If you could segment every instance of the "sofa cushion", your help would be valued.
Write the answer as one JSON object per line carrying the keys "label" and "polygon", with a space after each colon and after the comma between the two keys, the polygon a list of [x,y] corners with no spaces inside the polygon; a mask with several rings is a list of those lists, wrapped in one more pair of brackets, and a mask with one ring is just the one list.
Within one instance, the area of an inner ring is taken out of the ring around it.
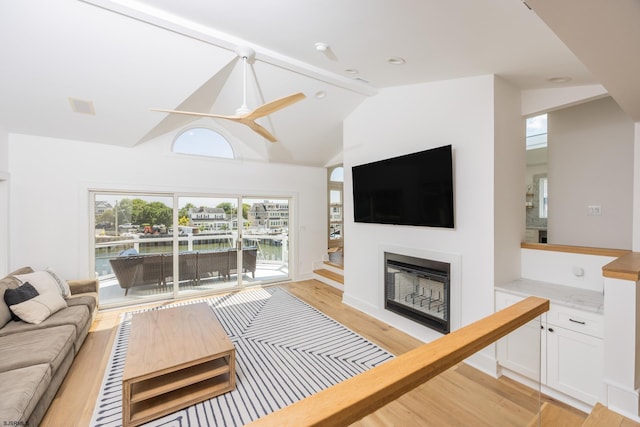
{"label": "sofa cushion", "polygon": [[37,289],[40,294],[50,291],[57,291],[61,296],[66,297],[70,294],[69,285],[50,269],[24,274],[14,274],[15,277],[23,284],[27,282],[33,285]]}
{"label": "sofa cushion", "polygon": [[51,367],[52,377],[72,349],[75,337],[75,328],[71,324],[54,327],[27,331],[17,334],[11,334],[0,337],[0,373],[39,364],[47,364]]}
{"label": "sofa cushion", "polygon": [[30,366],[0,373],[0,405],[0,419],[7,425],[27,425],[29,417],[49,386],[52,376],[49,364],[38,364]]}
{"label": "sofa cushion", "polygon": [[4,301],[11,311],[11,315],[13,320],[21,320],[17,313],[13,311],[12,307],[37,297],[40,293],[29,283],[27,282],[17,288],[13,289],[9,289],[5,290],[4,295]]}
{"label": "sofa cushion", "polygon": [[[54,291],[48,291],[28,300],[9,306],[10,310],[22,320],[28,323],[35,324],[39,324],[48,318],[53,314],[67,307],[67,304],[60,294]],[[14,291],[27,287],[28,282]],[[12,290],[8,290],[10,293]]]}
{"label": "sofa cushion", "polygon": [[17,274],[23,274],[33,272],[33,268],[32,270],[31,267],[24,267],[11,273],[7,276],[0,280],[0,328],[4,326],[8,322],[12,319],[11,313],[7,305],[4,301],[4,294],[7,289],[14,289],[20,286],[20,282],[12,275]]}
{"label": "sofa cushion", "polygon": [[88,307],[90,313],[93,313],[95,310],[97,305],[98,293],[89,293],[87,294],[76,295],[72,295],[66,300],[68,307],[74,306],[83,305]]}
{"label": "sofa cushion", "polygon": [[88,310],[88,307],[84,305],[78,305],[76,306],[70,306],[52,315],[41,323],[36,325],[21,321],[14,322],[10,322],[4,327],[0,329],[0,337],[21,333],[28,331],[43,330],[47,328],[54,328],[59,326],[68,325],[75,327],[74,339],[78,338],[78,331],[84,330],[86,322],[91,322],[91,314]]}

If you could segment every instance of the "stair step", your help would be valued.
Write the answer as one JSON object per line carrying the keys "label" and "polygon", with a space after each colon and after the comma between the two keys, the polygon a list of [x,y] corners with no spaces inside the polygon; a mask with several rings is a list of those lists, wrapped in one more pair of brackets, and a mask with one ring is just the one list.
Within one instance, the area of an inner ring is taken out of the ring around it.
{"label": "stair step", "polygon": [[610,410],[598,402],[594,407],[590,414],[582,425],[584,427],[599,427],[603,426],[622,427],[627,427],[640,426],[640,424]]}
{"label": "stair step", "polygon": [[341,284],[344,284],[344,276],[338,273],[325,269],[315,269],[314,273],[332,280]]}
{"label": "stair step", "polygon": [[541,419],[539,424],[537,415],[528,425],[528,427],[548,426],[552,426],[556,427],[560,426],[565,427],[578,427],[582,426],[585,419],[586,418],[561,407],[547,402],[543,402],[540,413]]}
{"label": "stair step", "polygon": [[344,266],[340,264],[335,263],[330,261],[323,261],[324,264],[340,270],[344,270]]}

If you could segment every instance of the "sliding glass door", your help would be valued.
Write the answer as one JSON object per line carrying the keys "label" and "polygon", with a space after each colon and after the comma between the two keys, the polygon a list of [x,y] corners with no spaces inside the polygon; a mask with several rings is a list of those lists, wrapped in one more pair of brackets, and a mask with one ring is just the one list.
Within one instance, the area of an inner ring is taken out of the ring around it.
{"label": "sliding glass door", "polygon": [[218,197],[199,197],[179,196],[178,201],[179,210],[178,215],[178,237],[180,245],[178,269],[183,277],[178,291],[183,294],[204,291],[215,291],[232,288],[238,285],[237,277],[233,274],[237,260],[238,229],[237,225],[238,207],[238,198]]}
{"label": "sliding glass door", "polygon": [[167,257],[172,254],[173,244],[172,228],[173,218],[173,196],[164,194],[120,193],[101,192],[92,194],[93,206],[94,255],[93,262],[94,271],[100,280],[100,303],[134,303],[138,301],[156,298],[165,299],[173,295],[173,289]]}
{"label": "sliding glass door", "polygon": [[103,306],[137,303],[141,300],[163,299],[189,296],[198,293],[210,293],[289,279],[289,240],[290,200],[281,198],[202,195],[152,194],[91,191],[94,210],[92,217],[94,255],[93,266],[100,281],[100,301]]}
{"label": "sliding glass door", "polygon": [[242,231],[243,262],[245,267],[244,282],[249,283],[254,280],[262,283],[285,280],[289,278],[289,241],[290,235],[289,230],[290,216],[290,200],[279,198],[266,198],[246,197],[242,199],[244,217]]}

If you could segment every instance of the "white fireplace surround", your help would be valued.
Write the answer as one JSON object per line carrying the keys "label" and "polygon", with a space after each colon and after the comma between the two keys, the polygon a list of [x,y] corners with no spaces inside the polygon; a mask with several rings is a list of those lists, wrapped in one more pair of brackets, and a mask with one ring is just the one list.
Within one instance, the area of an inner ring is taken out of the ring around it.
{"label": "white fireplace surround", "polygon": [[[378,261],[377,265],[379,270],[377,291],[378,295],[377,301],[379,307],[384,310],[385,304],[385,285],[384,281],[385,269],[385,252],[414,257],[433,260],[450,264],[450,320],[450,332],[460,328],[461,310],[461,254],[448,253],[423,249],[389,245],[380,245],[378,252]],[[443,335],[425,326],[421,325],[414,321],[407,319],[400,315],[387,311],[390,321],[384,319],[389,323],[398,328],[420,339],[428,341],[435,339]]]}

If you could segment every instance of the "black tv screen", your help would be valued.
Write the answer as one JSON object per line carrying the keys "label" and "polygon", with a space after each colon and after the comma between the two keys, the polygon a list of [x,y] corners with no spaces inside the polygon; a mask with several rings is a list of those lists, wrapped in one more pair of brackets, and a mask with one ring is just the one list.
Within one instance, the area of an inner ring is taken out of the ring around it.
{"label": "black tv screen", "polygon": [[354,204],[354,222],[407,225],[454,228],[453,177],[452,145],[445,146],[352,167],[353,196]]}

